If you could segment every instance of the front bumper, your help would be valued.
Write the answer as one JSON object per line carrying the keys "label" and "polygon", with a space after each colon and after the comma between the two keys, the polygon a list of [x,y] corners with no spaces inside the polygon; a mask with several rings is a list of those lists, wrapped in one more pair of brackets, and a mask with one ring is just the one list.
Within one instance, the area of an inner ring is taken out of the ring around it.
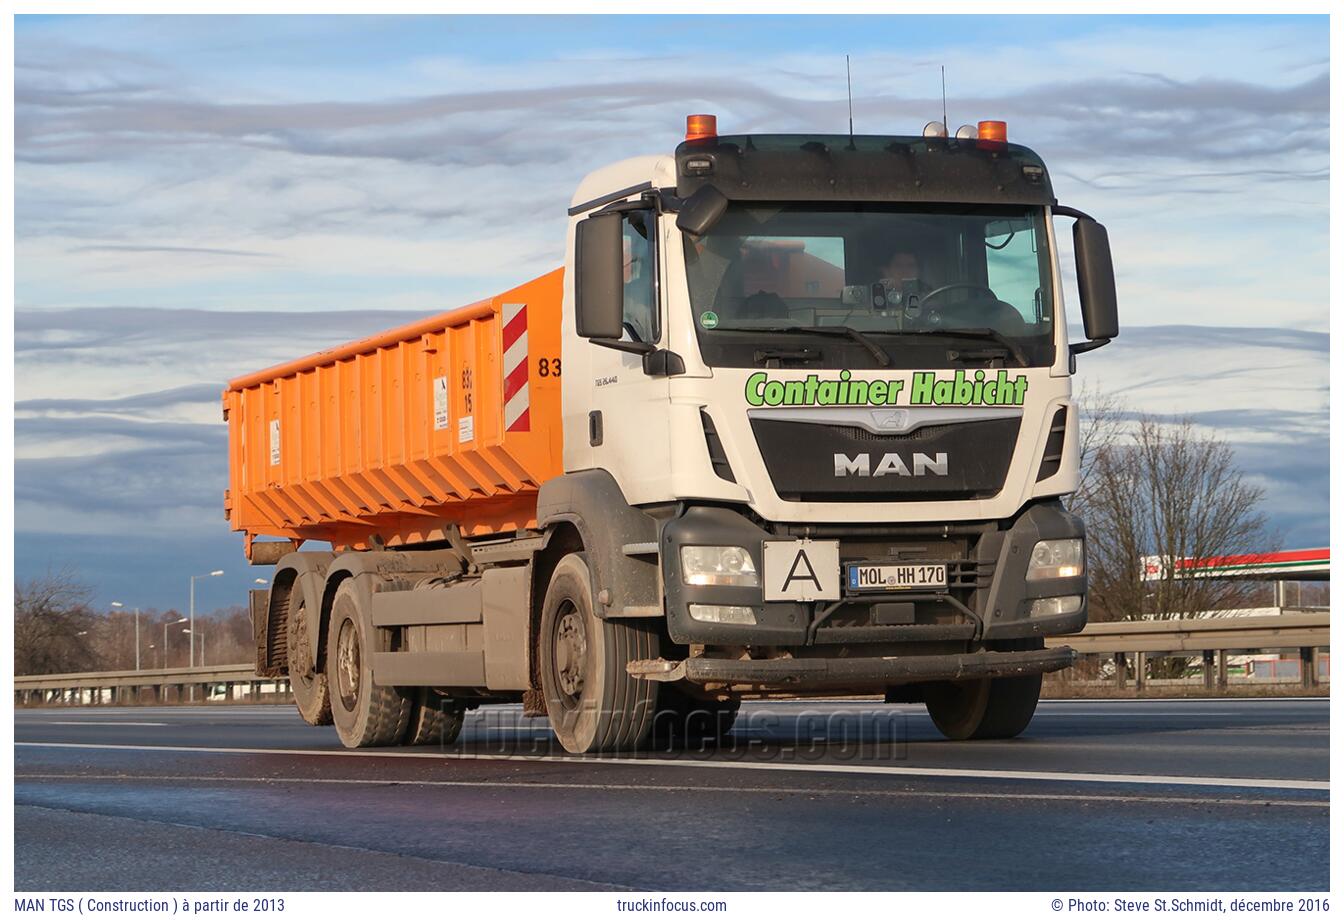
{"label": "front bumper", "polygon": [[[938,595],[883,595],[842,593],[843,613],[826,621],[828,602],[764,601],[760,587],[684,585],[679,562],[682,545],[729,545],[743,547],[751,554],[758,572],[764,571],[762,543],[778,538],[732,508],[694,505],[664,524],[658,537],[670,638],[681,644],[775,646],[836,645],[883,642],[989,642],[1070,634],[1086,625],[1086,602],[1075,614],[1031,617],[1032,602],[1039,597],[1086,594],[1086,576],[1030,582],[1024,578],[1032,549],[1038,540],[1084,536],[1083,523],[1054,500],[1031,505],[1010,521],[986,524],[965,544],[964,555],[954,561],[930,554],[931,561],[949,561],[949,572],[956,569],[958,589]],[[752,625],[699,622],[691,618],[687,607],[692,604],[751,607],[756,623]],[[882,627],[875,607],[906,600],[920,605],[914,623]],[[887,543],[902,544],[902,552],[932,542],[928,537],[903,537],[895,524]],[[846,536],[840,537],[842,563],[848,558]]]}
{"label": "front bumper", "polygon": [[798,690],[872,687],[877,688],[917,682],[1030,676],[1062,670],[1072,665],[1076,654],[1070,647],[1024,651],[858,658],[776,658],[763,660],[694,658],[674,663],[660,659],[631,662],[627,669],[633,676],[662,681],[686,680],[694,683],[772,689],[793,689]]}

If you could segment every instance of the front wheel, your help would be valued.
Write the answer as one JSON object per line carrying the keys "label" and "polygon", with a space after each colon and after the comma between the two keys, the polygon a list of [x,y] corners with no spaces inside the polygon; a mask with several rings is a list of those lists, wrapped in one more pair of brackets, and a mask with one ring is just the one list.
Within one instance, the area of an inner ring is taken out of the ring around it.
{"label": "front wheel", "polygon": [[628,662],[657,657],[659,638],[649,621],[599,620],[594,612],[590,573],[584,553],[572,553],[561,559],[551,577],[541,616],[541,673],[547,713],[560,744],[572,754],[637,748],[647,740],[652,725],[659,684],[630,676],[625,669]]}
{"label": "front wheel", "polygon": [[1023,732],[1032,719],[1040,696],[1042,676],[1037,674],[1022,677],[998,678],[942,683],[929,686],[926,695],[926,707],[935,725],[944,736],[951,740],[979,740],[1012,738]]}
{"label": "front wheel", "polygon": [[659,749],[672,749],[706,743],[714,744],[723,742],[730,736],[740,708],[739,700],[704,699],[693,696],[674,684],[662,684],[660,690],[652,736]]}

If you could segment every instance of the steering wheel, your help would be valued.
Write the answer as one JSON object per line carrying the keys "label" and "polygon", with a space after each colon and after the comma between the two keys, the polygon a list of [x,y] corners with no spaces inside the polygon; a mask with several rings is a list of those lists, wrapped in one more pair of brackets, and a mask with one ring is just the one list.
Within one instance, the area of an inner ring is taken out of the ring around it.
{"label": "steering wheel", "polygon": [[938,287],[923,295],[918,302],[922,305],[931,299],[948,291],[962,289],[971,289],[983,292],[993,299],[998,300],[992,289],[987,286],[970,282],[955,282]]}

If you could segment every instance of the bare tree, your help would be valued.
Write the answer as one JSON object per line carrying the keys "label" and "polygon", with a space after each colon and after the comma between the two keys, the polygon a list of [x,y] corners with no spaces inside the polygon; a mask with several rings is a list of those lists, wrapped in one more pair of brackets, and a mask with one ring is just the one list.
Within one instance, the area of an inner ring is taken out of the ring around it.
{"label": "bare tree", "polygon": [[15,675],[71,672],[91,670],[99,665],[94,645],[99,620],[88,607],[90,590],[81,584],[66,570],[15,585],[14,620]]}
{"label": "bare tree", "polygon": [[[1189,617],[1209,611],[1245,606],[1255,590],[1254,584],[1224,579],[1180,577],[1174,562],[1182,559],[1261,554],[1276,548],[1259,508],[1263,490],[1245,480],[1235,465],[1231,447],[1212,436],[1198,433],[1190,420],[1169,424],[1141,415],[1126,434],[1106,434],[1089,463],[1086,488],[1076,496],[1073,505],[1088,525],[1090,607],[1093,620]],[[1165,563],[1157,580],[1144,579],[1143,557],[1156,556]]]}
{"label": "bare tree", "polygon": [[1114,446],[1122,435],[1125,404],[1117,395],[1099,390],[1092,384],[1087,384],[1076,395],[1075,402],[1080,414],[1079,434],[1080,440],[1080,488],[1069,500],[1070,507],[1081,514],[1088,505],[1096,486],[1094,471],[1098,457]]}

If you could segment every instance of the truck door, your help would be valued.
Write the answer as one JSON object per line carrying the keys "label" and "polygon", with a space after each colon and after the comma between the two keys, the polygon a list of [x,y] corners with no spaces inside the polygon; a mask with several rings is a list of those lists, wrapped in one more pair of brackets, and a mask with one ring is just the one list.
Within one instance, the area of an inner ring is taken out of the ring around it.
{"label": "truck door", "polygon": [[[626,499],[632,503],[650,499],[658,483],[668,475],[669,461],[667,403],[669,391],[667,378],[645,373],[643,356],[589,343],[593,387],[588,431],[594,466],[610,471],[624,490]],[[623,313],[624,328],[622,339],[661,346],[666,320],[661,306],[660,260],[658,256],[656,215],[650,210],[627,211],[623,219],[622,240],[624,258]]]}

